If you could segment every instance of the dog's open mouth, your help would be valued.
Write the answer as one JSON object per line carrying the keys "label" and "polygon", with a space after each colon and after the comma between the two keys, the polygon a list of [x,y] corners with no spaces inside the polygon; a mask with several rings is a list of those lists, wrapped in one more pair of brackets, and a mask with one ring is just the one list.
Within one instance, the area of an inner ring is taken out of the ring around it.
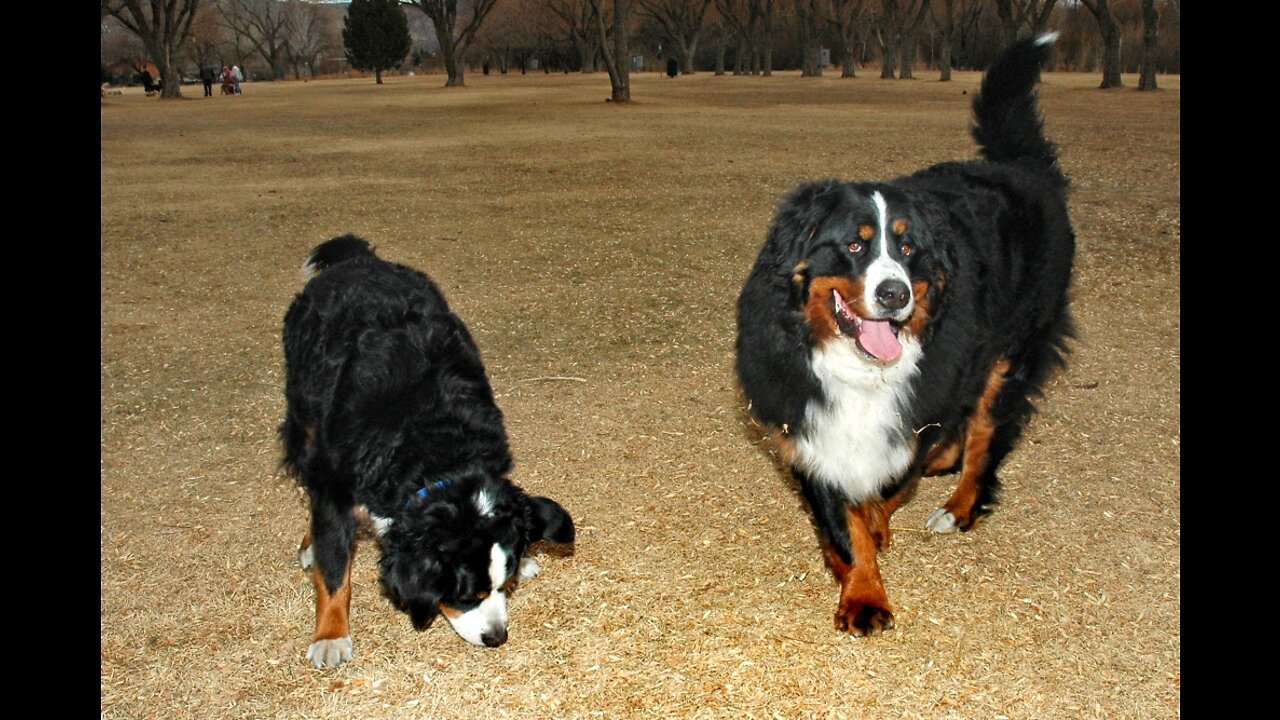
{"label": "dog's open mouth", "polygon": [[840,333],[854,340],[860,349],[872,358],[881,362],[891,362],[901,354],[902,347],[898,340],[898,327],[890,320],[877,320],[859,317],[850,307],[838,291],[833,289],[832,295],[834,314]]}

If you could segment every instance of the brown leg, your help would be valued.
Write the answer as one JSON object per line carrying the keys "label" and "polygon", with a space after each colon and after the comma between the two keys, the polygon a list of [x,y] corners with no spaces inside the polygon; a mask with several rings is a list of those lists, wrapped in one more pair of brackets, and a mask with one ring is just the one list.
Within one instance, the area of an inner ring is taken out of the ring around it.
{"label": "brown leg", "polygon": [[[850,506],[847,511],[848,528],[853,557],[853,564],[845,563],[838,552],[824,545],[824,551],[841,586],[839,603],[835,618],[836,628],[856,636],[874,636],[893,628],[894,622],[878,567],[876,542],[866,508],[859,506]],[[885,518],[887,538],[887,514],[879,507],[873,514]]]}
{"label": "brown leg", "polygon": [[945,442],[934,446],[927,455],[922,475],[929,477],[954,472],[961,457],[963,432],[952,434]]}
{"label": "brown leg", "polygon": [[[348,662],[352,656],[352,643],[349,622],[350,607],[352,594],[351,581],[351,569],[354,559],[354,545],[348,557],[345,574],[342,583],[331,592],[325,583],[320,566],[312,562],[310,569],[315,590],[316,612],[316,622],[313,642],[307,652],[307,657],[317,668],[332,667]],[[299,554],[307,554],[310,536],[304,538],[304,548]]]}
{"label": "brown leg", "polygon": [[987,456],[994,430],[991,414],[991,406],[1003,383],[1005,373],[1011,364],[1003,358],[994,365],[989,375],[987,385],[969,421],[963,444],[963,466],[960,480],[952,494],[943,507],[931,514],[925,525],[936,532],[950,532],[956,529],[965,530],[971,529],[980,517],[975,508],[981,489],[979,483],[987,468]]}
{"label": "brown leg", "polygon": [[901,505],[912,497],[917,487],[918,478],[905,483],[894,495],[879,503],[871,502],[863,503],[860,507],[871,535],[879,551],[883,552],[890,547],[891,541],[890,519],[893,514]]}

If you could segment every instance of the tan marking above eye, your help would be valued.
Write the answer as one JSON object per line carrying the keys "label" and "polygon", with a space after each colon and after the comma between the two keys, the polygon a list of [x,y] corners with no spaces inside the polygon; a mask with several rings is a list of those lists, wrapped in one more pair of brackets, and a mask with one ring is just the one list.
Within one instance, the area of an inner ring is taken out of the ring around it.
{"label": "tan marking above eye", "polygon": [[895,235],[903,235],[907,229],[907,220],[899,218],[893,221],[891,228]]}
{"label": "tan marking above eye", "polygon": [[488,591],[481,591],[476,593],[476,597],[481,600],[487,599],[491,593]]}
{"label": "tan marking above eye", "polygon": [[863,224],[858,227],[858,236],[864,241],[869,241],[874,237],[875,231],[873,226],[869,224]]}

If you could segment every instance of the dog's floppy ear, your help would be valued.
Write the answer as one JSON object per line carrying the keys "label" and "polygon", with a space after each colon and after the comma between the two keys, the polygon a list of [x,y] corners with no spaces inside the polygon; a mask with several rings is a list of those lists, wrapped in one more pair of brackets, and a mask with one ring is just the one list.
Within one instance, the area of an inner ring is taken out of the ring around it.
{"label": "dog's floppy ear", "polygon": [[845,184],[833,179],[802,184],[788,195],[781,203],[776,213],[762,254],[771,254],[775,272],[790,277],[794,267],[807,257],[814,234],[823,220],[827,218],[845,195]]}
{"label": "dog's floppy ear", "polygon": [[381,581],[384,593],[395,606],[408,614],[415,629],[424,630],[430,626],[439,612],[439,604],[444,595],[445,578],[440,563],[433,559],[384,552],[381,562]]}
{"label": "dog's floppy ear", "polygon": [[575,527],[569,514],[557,503],[549,498],[541,497],[529,497],[531,523],[529,537],[529,542],[535,542],[544,539],[557,544],[568,544],[573,542],[575,538]]}

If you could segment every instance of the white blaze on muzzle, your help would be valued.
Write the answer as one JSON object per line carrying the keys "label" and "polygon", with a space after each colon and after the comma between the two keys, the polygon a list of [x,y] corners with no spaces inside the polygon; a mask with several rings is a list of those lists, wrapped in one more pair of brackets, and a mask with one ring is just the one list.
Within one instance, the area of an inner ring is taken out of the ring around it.
{"label": "white blaze on muzzle", "polygon": [[878,289],[884,282],[896,280],[901,282],[909,289],[911,285],[910,278],[905,268],[890,256],[889,243],[889,217],[886,201],[878,190],[871,195],[878,216],[877,235],[873,241],[872,249],[874,259],[867,269],[865,277],[864,298],[864,306],[874,319],[890,319],[901,322],[909,317],[914,308],[914,297],[909,297],[905,306],[893,312],[882,314],[877,296]]}
{"label": "white blaze on muzzle", "polygon": [[444,615],[453,629],[464,640],[474,645],[493,647],[503,644],[506,640],[508,616],[505,592],[499,589],[505,584],[509,576],[507,555],[498,544],[493,544],[490,553],[491,560],[489,570],[492,591],[477,607],[455,616],[451,612]]}

